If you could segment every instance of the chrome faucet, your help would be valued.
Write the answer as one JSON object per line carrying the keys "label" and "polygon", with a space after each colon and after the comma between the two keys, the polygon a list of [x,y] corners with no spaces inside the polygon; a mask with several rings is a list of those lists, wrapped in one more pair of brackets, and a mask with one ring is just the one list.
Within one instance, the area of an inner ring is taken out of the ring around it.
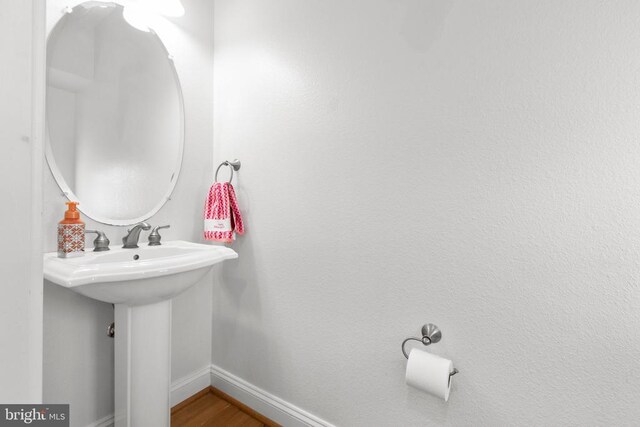
{"label": "chrome faucet", "polygon": [[137,224],[128,230],[128,234],[122,239],[123,243],[123,248],[139,248],[138,244],[140,232],[143,230],[148,231],[151,227],[147,222],[142,222]]}

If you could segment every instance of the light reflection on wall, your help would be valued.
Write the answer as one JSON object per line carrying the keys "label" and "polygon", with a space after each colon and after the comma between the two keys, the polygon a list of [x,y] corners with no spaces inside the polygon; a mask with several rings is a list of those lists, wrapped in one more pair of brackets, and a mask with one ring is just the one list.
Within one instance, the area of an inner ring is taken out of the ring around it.
{"label": "light reflection on wall", "polygon": [[125,19],[130,25],[139,30],[147,32],[160,24],[159,20],[161,16],[170,17],[179,17],[185,15],[185,9],[179,0],[166,0],[160,1],[140,0],[123,2],[125,6],[123,15]]}

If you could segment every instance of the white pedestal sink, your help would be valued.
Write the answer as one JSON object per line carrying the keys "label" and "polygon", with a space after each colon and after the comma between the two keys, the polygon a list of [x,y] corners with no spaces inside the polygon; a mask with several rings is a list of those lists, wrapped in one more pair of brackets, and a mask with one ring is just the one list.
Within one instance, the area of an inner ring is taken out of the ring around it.
{"label": "white pedestal sink", "polygon": [[115,427],[170,427],[171,303],[171,299],[201,279],[213,265],[238,256],[236,252],[227,247],[206,245],[174,240],[155,247],[144,246],[137,249],[115,248],[106,252],[87,252],[84,257],[65,259],[58,258],[56,253],[44,254],[44,278],[52,282],[94,299],[115,304]]}

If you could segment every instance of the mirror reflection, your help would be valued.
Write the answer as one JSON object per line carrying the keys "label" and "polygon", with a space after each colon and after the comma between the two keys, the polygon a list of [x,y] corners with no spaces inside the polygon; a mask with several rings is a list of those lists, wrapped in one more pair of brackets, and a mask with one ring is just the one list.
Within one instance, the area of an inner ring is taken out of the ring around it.
{"label": "mirror reflection", "polygon": [[181,162],[183,146],[183,113],[181,92],[173,63],[158,36],[152,31],[141,31],[129,25],[123,17],[123,7],[112,3],[87,2],[78,6],[60,20],[51,33],[47,45],[47,159],[56,180],[67,197],[80,201],[79,208],[89,217],[108,224],[129,225],[148,218],[161,208],[175,186]]}

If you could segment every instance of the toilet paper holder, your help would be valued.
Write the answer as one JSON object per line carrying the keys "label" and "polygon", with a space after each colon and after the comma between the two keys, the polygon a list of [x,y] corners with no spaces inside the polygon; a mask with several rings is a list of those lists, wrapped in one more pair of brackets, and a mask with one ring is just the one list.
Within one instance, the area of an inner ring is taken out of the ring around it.
{"label": "toilet paper holder", "polygon": [[[422,326],[421,333],[422,331],[422,338],[410,337],[405,339],[402,343],[402,352],[406,359],[410,358],[405,349],[406,343],[410,341],[416,341],[420,342],[424,345],[427,346],[431,344],[434,344],[440,341],[442,337],[442,331],[435,325],[430,323]],[[452,376],[460,372],[455,367],[449,376]]]}

